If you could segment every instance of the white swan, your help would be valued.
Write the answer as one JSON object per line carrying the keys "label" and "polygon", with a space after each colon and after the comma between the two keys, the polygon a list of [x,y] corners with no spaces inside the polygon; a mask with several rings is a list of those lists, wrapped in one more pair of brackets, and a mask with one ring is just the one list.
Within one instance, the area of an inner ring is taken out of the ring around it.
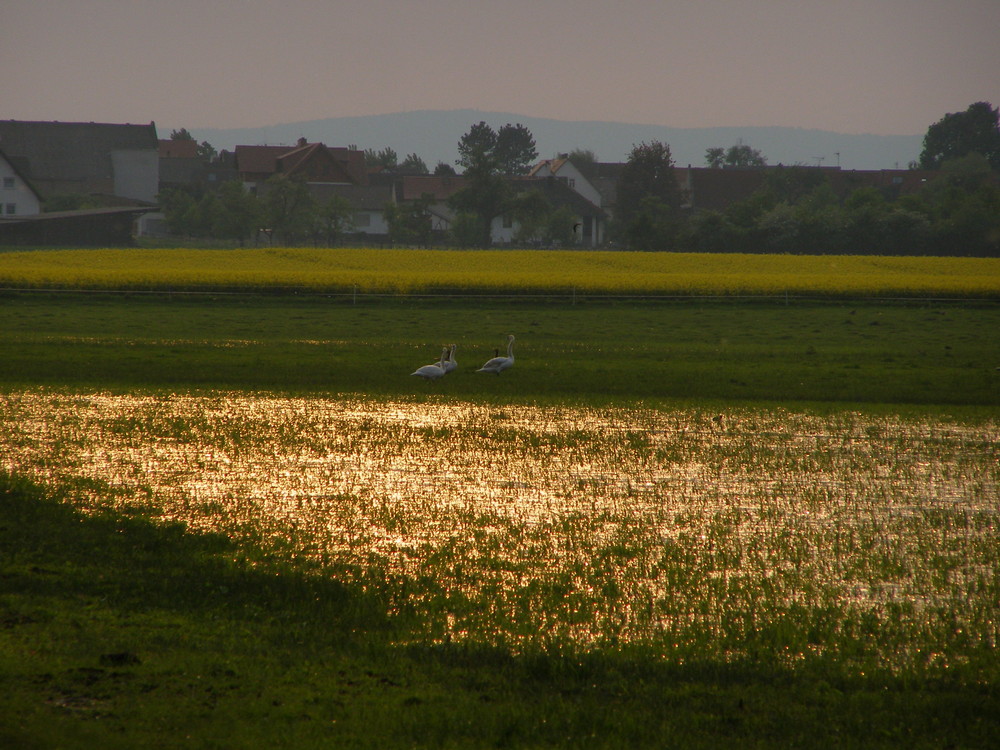
{"label": "white swan", "polygon": [[503,371],[513,366],[515,361],[513,351],[513,347],[515,339],[514,335],[510,334],[507,338],[507,357],[496,356],[488,361],[476,372],[481,372],[494,373],[498,375]]}
{"label": "white swan", "polygon": [[410,375],[421,377],[428,380],[437,380],[444,376],[448,372],[445,368],[445,362],[449,352],[448,347],[443,347],[441,358],[437,363],[422,366]]}
{"label": "white swan", "polygon": [[443,368],[446,374],[454,371],[457,367],[457,362],[454,357],[457,346],[453,343],[448,351],[447,357],[443,361]]}

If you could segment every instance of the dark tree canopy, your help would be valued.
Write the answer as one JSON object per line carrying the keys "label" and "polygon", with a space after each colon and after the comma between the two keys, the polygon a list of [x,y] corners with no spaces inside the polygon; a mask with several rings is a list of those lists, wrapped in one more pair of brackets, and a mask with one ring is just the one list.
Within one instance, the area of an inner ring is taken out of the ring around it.
{"label": "dark tree canopy", "polygon": [[669,249],[677,232],[679,224],[679,212],[682,201],[681,189],[677,181],[669,145],[656,141],[634,146],[620,176],[618,188],[616,216],[622,236],[631,247],[644,250]]}
{"label": "dark tree canopy", "polygon": [[470,175],[481,174],[495,174],[498,168],[496,162],[495,154],[497,135],[489,125],[482,121],[471,127],[469,131],[461,137],[457,147],[459,156],[455,163],[462,168],[465,173]]}
{"label": "dark tree canopy", "polygon": [[634,146],[622,170],[618,186],[617,213],[621,219],[626,220],[638,209],[643,200],[648,197],[653,197],[670,209],[679,209],[681,202],[681,191],[674,172],[674,165],[669,145],[655,141]]}
{"label": "dark tree canopy", "polygon": [[365,157],[366,165],[370,167],[381,167],[385,169],[393,169],[397,167],[398,161],[398,156],[396,151],[390,147],[386,147],[378,151],[374,149],[365,149]]}
{"label": "dark tree canopy", "polygon": [[465,240],[484,246],[490,245],[492,221],[510,210],[512,192],[505,175],[526,173],[533,159],[537,157],[533,136],[523,125],[505,125],[498,132],[482,121],[472,127],[460,140],[458,146],[459,159],[455,162],[464,169],[465,187],[450,198],[449,202],[454,209],[463,215],[462,223]]}
{"label": "dark tree canopy", "polygon": [[712,168],[732,167],[737,168],[756,168],[768,166],[766,157],[758,150],[739,140],[735,144],[727,149],[720,147],[706,149],[706,163]]}
{"label": "dark tree canopy", "polygon": [[510,175],[522,175],[527,174],[538,155],[535,141],[529,129],[520,124],[512,125],[508,123],[498,130],[495,149],[498,168],[501,174]]}
{"label": "dark tree canopy", "polygon": [[992,107],[989,102],[978,102],[969,106],[964,112],[950,113],[929,127],[923,141],[923,147],[918,164],[922,169],[939,169],[944,162],[966,156],[971,153],[978,153],[985,157],[993,170],[1000,170],[1000,109]]}
{"label": "dark tree canopy", "polygon": [[495,132],[486,122],[481,122],[471,127],[469,132],[464,135],[458,145],[459,158],[456,162],[468,175],[479,174],[522,175],[527,173],[538,154],[533,136],[528,128],[520,124],[506,124]]}

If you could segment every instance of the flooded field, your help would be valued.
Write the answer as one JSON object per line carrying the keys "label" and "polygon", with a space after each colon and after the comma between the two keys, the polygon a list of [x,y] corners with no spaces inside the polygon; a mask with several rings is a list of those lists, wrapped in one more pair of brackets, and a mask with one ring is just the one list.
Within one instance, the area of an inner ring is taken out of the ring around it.
{"label": "flooded field", "polygon": [[514,406],[286,398],[229,393],[200,396],[143,396],[30,391],[0,395],[0,468],[75,488],[88,503],[151,508],[154,515],[276,546],[338,569],[340,575],[384,591],[389,610],[416,616],[423,630],[408,636],[422,641],[469,640],[519,649],[643,644],[680,659],[770,656],[790,662],[825,655],[900,670],[945,666],[995,652],[1000,625],[1000,427],[840,412],[829,417],[774,410],[716,412]]}

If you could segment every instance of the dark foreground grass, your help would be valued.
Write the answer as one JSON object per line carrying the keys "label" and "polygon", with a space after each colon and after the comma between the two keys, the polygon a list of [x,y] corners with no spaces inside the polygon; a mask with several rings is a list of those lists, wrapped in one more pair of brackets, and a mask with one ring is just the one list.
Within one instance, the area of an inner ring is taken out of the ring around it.
{"label": "dark foreground grass", "polygon": [[54,497],[29,484],[0,474],[0,748],[134,748],[138,747],[295,748],[691,747],[989,748],[1000,738],[1000,698],[996,684],[967,679],[961,664],[930,677],[892,677],[874,672],[859,676],[820,661],[798,670],[767,663],[680,663],[665,655],[615,650],[588,655],[535,653],[517,657],[497,650],[456,645],[402,647],[409,623],[385,617],[390,583],[344,587],[333,569],[308,568],[234,544],[231,540],[107,511],[84,516],[67,498]]}
{"label": "dark foreground grass", "polygon": [[[320,296],[63,295],[4,293],[0,300],[0,388],[46,385],[119,390],[217,388],[329,394],[354,393],[400,397],[430,394],[476,399],[597,402],[696,399],[1000,406],[1000,306],[986,302],[978,306],[936,302],[748,302],[713,300],[646,302],[433,301],[394,297],[357,304]],[[443,344],[457,343],[459,369],[442,382],[427,383],[409,375],[419,366],[436,360]],[[517,367],[499,378],[473,374],[511,332],[517,334]]]}

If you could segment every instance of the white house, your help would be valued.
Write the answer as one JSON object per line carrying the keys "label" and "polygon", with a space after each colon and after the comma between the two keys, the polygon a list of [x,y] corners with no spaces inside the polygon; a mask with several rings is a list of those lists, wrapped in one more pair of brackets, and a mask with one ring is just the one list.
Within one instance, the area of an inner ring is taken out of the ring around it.
{"label": "white house", "polygon": [[602,207],[602,196],[595,186],[587,179],[577,166],[570,161],[567,155],[560,155],[560,158],[544,160],[535,165],[529,173],[533,177],[539,178],[552,177],[560,181],[590,202],[596,206]]}
{"label": "white house", "polygon": [[41,212],[41,199],[36,191],[4,153],[0,150],[0,218],[18,216],[27,216],[36,215]]}

